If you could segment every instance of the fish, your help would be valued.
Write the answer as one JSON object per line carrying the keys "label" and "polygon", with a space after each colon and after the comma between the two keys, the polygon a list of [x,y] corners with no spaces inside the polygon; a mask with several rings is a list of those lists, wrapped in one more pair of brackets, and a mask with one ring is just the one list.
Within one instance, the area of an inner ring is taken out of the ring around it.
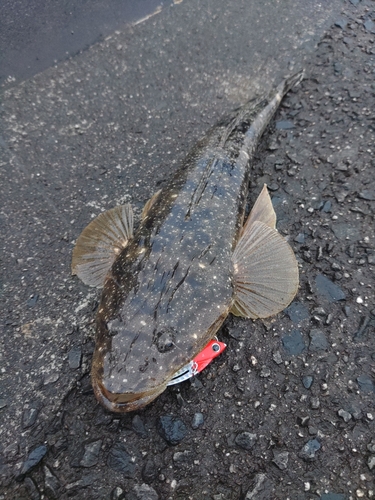
{"label": "fish", "polygon": [[254,98],[215,125],[196,144],[165,186],[154,194],[144,207],[139,222],[135,224],[131,204],[125,204],[109,209],[93,219],[77,238],[72,257],[72,273],[90,286],[103,288],[96,316],[96,338],[91,370],[91,381],[96,398],[108,410],[121,413],[138,410],[150,403],[165,390],[214,338],[229,313],[254,320],[273,316],[286,308],[296,295],[299,283],[298,264],[291,246],[276,228],[276,216],[265,184],[245,221],[245,216],[251,169],[251,160],[262,135],[286,93],[303,79],[303,72],[299,72],[280,83],[268,98]]}

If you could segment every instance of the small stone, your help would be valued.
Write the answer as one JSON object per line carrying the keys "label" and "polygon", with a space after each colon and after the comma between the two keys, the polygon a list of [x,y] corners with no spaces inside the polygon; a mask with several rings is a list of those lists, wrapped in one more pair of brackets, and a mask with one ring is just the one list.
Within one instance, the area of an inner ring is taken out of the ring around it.
{"label": "small stone", "polygon": [[293,122],[286,120],[281,120],[276,122],[276,129],[279,130],[289,130],[295,128],[295,126]]}
{"label": "small stone", "polygon": [[251,486],[247,492],[244,500],[268,500],[273,498],[274,486],[273,481],[266,476],[266,474],[260,473],[255,476]]}
{"label": "small stone", "polygon": [[331,201],[326,201],[323,206],[322,209],[323,212],[327,213],[331,212],[332,205]]}
{"label": "small stone", "polygon": [[363,199],[369,201],[375,201],[375,190],[364,190],[360,192],[358,196]]}
{"label": "small stone", "polygon": [[272,356],[273,357],[273,361],[277,364],[280,365],[283,361],[281,354],[279,351],[275,351]]}
{"label": "small stone", "polygon": [[148,433],[140,416],[139,415],[135,415],[132,420],[132,428],[135,433],[143,439],[145,439],[148,437]]}
{"label": "small stone", "polygon": [[204,417],[202,413],[198,412],[196,414],[195,412],[192,422],[192,428],[195,429],[199,428],[204,422]]}
{"label": "small stone", "polygon": [[48,499],[58,499],[60,495],[59,494],[60,484],[57,478],[56,477],[47,466],[44,466],[43,471],[44,469],[44,493],[47,495]]}
{"label": "small stone", "polygon": [[[40,500],[41,498],[39,491],[36,484],[32,479],[31,477],[26,477],[23,482],[23,487],[27,492],[27,499],[30,500]],[[18,500],[19,497],[17,495],[17,500]],[[23,496],[22,494],[22,498],[26,498]]]}
{"label": "small stone", "polygon": [[369,457],[367,463],[370,470],[373,470],[375,467],[375,455]]}
{"label": "small stone", "polygon": [[289,453],[285,451],[283,452],[277,452],[275,451],[273,452],[274,456],[273,461],[277,467],[281,470],[285,470],[287,467],[289,455]]}
{"label": "small stone", "polygon": [[297,419],[298,426],[299,425],[303,427],[307,427],[309,422],[310,418],[311,417],[307,416],[302,417],[298,416]]}
{"label": "small stone", "polygon": [[365,392],[375,392],[375,387],[373,382],[371,378],[365,375],[361,375],[356,379],[361,390]]}
{"label": "small stone", "polygon": [[310,440],[305,444],[300,453],[300,457],[304,460],[307,461],[311,461],[315,459],[315,455],[317,451],[321,448],[321,445],[317,439],[312,439],[314,440]]}
{"label": "small stone", "polygon": [[347,423],[352,419],[352,415],[348,412],[342,409],[339,409],[338,411],[338,415]]}
{"label": "small stone", "polygon": [[327,339],[323,331],[322,331],[318,329],[312,329],[309,334],[311,341],[310,340],[309,350],[312,351],[327,350],[329,346],[328,343]]}
{"label": "small stone", "polygon": [[303,244],[305,241],[306,237],[304,233],[299,233],[294,239],[295,242],[301,244]]}
{"label": "small stone", "polygon": [[32,426],[36,422],[39,412],[39,408],[31,408],[24,410],[22,418],[22,424],[24,428],[27,428]]}
{"label": "small stone", "polygon": [[31,308],[35,307],[36,304],[38,300],[39,296],[38,294],[33,294],[27,301],[27,306]]}
{"label": "small stone", "polygon": [[136,500],[156,500],[160,499],[156,491],[150,486],[146,484],[141,484],[143,485],[137,485],[133,488],[136,494]]}
{"label": "small stone", "polygon": [[288,354],[295,355],[301,354],[305,350],[306,346],[301,332],[298,330],[292,330],[290,334],[283,337],[282,342],[285,350]]}
{"label": "small stone", "polygon": [[261,369],[260,376],[260,377],[265,378],[266,378],[270,377],[271,373],[271,371],[267,366],[263,365]]}
{"label": "small stone", "polygon": [[298,323],[309,317],[309,312],[307,308],[303,304],[298,301],[294,301],[285,311],[287,315],[288,315],[292,322],[297,323]]}
{"label": "small stone", "polygon": [[319,295],[327,299],[328,301],[333,302],[343,300],[346,298],[345,293],[341,289],[341,288],[334,283],[324,275],[318,274],[315,279],[318,295]]}
{"label": "small stone", "polygon": [[311,408],[314,409],[318,409],[320,406],[320,401],[318,397],[312,397],[311,400]]}
{"label": "small stone", "polygon": [[312,386],[313,380],[314,380],[312,376],[303,376],[302,379],[303,386],[307,389],[311,389],[309,388]]}
{"label": "small stone", "polygon": [[235,439],[235,443],[240,447],[248,451],[252,449],[256,442],[257,438],[256,434],[251,433],[246,431],[238,433]]}
{"label": "small stone", "polygon": [[135,475],[135,464],[131,456],[127,451],[125,445],[122,443],[116,443],[110,450],[108,455],[107,464],[110,468],[118,472],[123,473],[124,477],[131,478]]}
{"label": "small stone", "polygon": [[72,369],[77,369],[79,368],[81,364],[82,354],[82,350],[81,346],[77,345],[74,345],[70,350],[68,354],[68,358],[69,368]]}
{"label": "small stone", "polygon": [[155,480],[158,474],[158,472],[157,468],[155,464],[152,460],[147,460],[142,470],[142,477],[145,482],[149,483]]}
{"label": "small stone", "polygon": [[363,24],[366,30],[372,33],[375,33],[375,24],[371,19],[367,19]]}
{"label": "small stone", "polygon": [[177,465],[186,465],[191,463],[191,451],[189,450],[184,450],[186,451],[178,452],[174,453],[173,458],[173,462]]}
{"label": "small stone", "polygon": [[111,492],[110,496],[110,500],[125,500],[126,496],[124,495],[126,495],[124,491],[121,487],[117,486]]}
{"label": "small stone", "polygon": [[91,467],[97,464],[100,451],[101,450],[102,440],[98,440],[87,444],[85,444],[84,450],[84,454],[80,462],[80,465],[84,467]]}
{"label": "small stone", "polygon": [[341,18],[334,22],[335,26],[339,27],[344,30],[347,25],[347,21]]}
{"label": "small stone", "polygon": [[324,493],[320,496],[320,500],[346,500],[346,495],[342,494],[333,493],[331,492],[327,492],[329,493]]}
{"label": "small stone", "polygon": [[159,418],[158,427],[158,431],[161,437],[165,439],[170,445],[175,445],[185,438],[187,434],[187,430],[185,425],[183,421],[171,415],[166,415]]}
{"label": "small stone", "polygon": [[47,446],[41,445],[32,450],[28,456],[22,467],[19,475],[17,479],[22,480],[25,474],[29,473],[33,468],[37,466],[47,453]]}

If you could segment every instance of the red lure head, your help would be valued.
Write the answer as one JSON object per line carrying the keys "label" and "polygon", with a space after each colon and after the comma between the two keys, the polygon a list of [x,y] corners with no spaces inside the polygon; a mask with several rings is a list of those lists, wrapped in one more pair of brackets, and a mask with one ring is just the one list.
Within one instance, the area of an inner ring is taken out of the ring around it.
{"label": "red lure head", "polygon": [[192,360],[194,364],[193,368],[197,374],[198,373],[201,372],[209,363],[225,350],[226,344],[215,339],[210,341],[202,351]]}

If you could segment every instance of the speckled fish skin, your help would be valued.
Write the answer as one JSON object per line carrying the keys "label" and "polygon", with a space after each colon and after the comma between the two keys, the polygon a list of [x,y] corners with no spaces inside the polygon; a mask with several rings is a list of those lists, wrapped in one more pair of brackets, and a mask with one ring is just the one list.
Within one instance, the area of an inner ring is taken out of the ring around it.
{"label": "speckled fish skin", "polygon": [[96,346],[92,366],[92,380],[96,398],[111,411],[124,412],[138,409],[149,403],[165,390],[168,382],[178,370],[198,354],[213,337],[227,316],[233,303],[233,266],[231,258],[242,227],[249,179],[249,161],[260,138],[286,92],[302,78],[298,74],[283,82],[268,101],[263,100],[250,102],[235,115],[217,125],[196,145],[174,177],[162,191],[141,223],[133,238],[117,258],[106,278],[97,316]]}

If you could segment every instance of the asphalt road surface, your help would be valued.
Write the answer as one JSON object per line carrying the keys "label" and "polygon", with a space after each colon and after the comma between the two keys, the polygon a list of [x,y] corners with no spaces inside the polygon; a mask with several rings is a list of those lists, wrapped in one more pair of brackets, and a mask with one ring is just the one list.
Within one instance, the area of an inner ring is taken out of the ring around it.
{"label": "asphalt road surface", "polygon": [[[0,177],[2,242],[0,388],[0,498],[227,499],[326,499],[372,498],[375,494],[374,394],[374,199],[373,161],[374,127],[374,2],[370,0],[344,2],[258,1],[187,0],[164,7],[142,22],[110,24],[103,40],[87,48],[99,35],[83,39],[73,48],[63,36],[64,52],[80,52],[67,60],[53,48],[35,76],[36,64],[24,73],[17,70],[25,44],[14,40],[13,64],[3,80],[0,134]],[[98,407],[91,390],[89,372],[94,342],[93,322],[99,294],[70,275],[71,253],[75,239],[93,216],[120,203],[131,202],[138,215],[149,198],[175,170],[196,140],[229,110],[245,102],[252,94],[268,91],[285,75],[304,66],[307,79],[288,96],[254,161],[249,200],[253,201],[264,181],[271,187],[280,231],[290,239],[301,266],[301,288],[292,309],[269,321],[251,322],[230,318],[218,335],[229,347],[197,380],[169,389],[144,411],[118,417]],[[168,414],[187,428],[177,445],[172,447],[159,427]],[[74,22],[57,19],[63,28]],[[77,24],[88,17],[77,15]]]}

